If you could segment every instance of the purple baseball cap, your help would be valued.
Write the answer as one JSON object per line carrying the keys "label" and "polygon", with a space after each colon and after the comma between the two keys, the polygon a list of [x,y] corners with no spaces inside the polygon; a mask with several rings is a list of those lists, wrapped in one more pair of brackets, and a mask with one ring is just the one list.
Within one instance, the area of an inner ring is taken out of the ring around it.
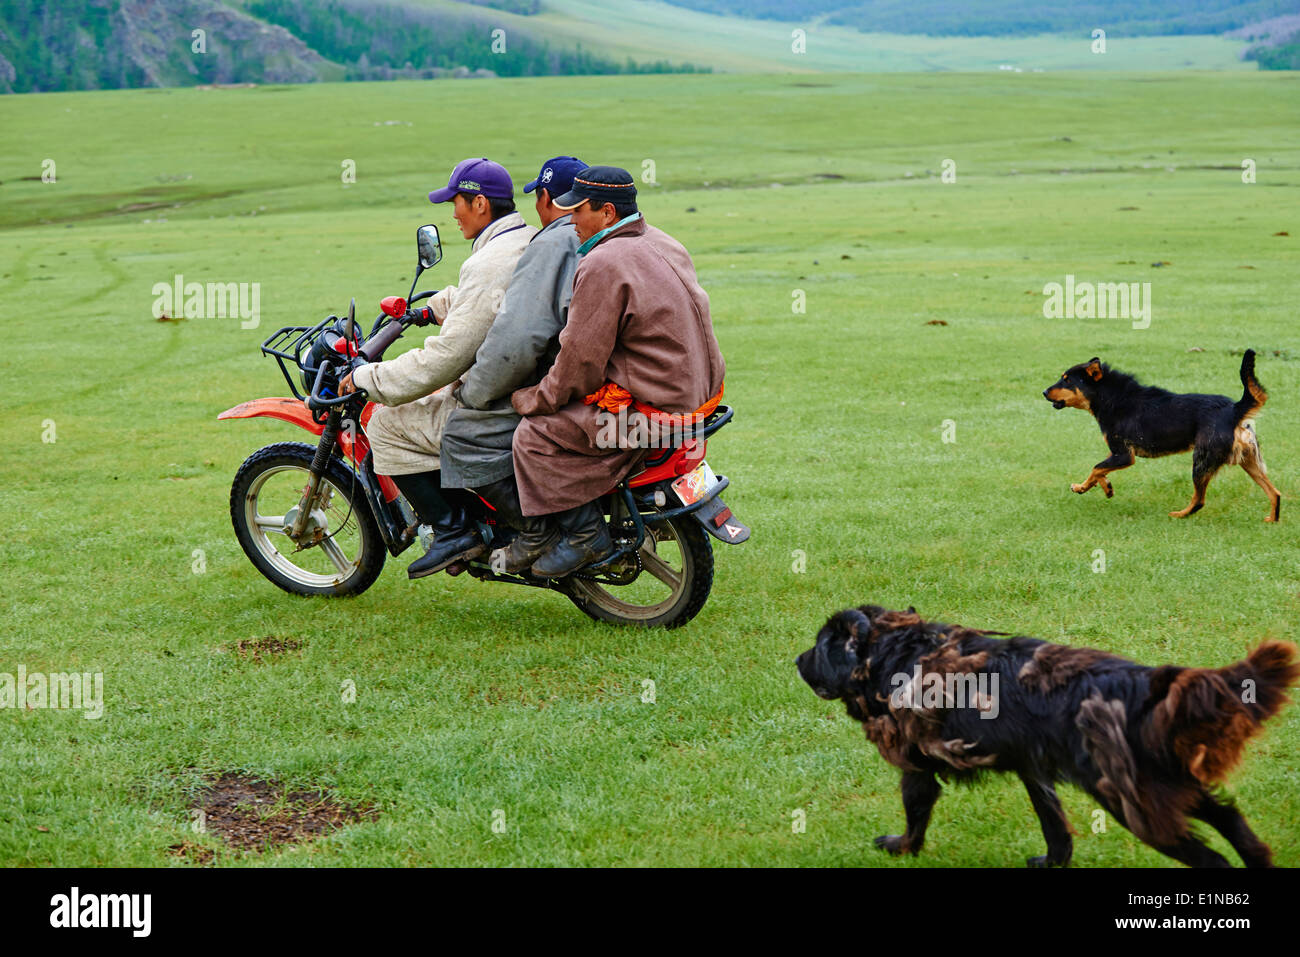
{"label": "purple baseball cap", "polygon": [[513,183],[507,170],[499,164],[484,158],[469,158],[458,163],[452,172],[446,187],[434,190],[427,195],[432,203],[440,203],[452,200],[457,193],[481,194],[490,198],[513,199]]}

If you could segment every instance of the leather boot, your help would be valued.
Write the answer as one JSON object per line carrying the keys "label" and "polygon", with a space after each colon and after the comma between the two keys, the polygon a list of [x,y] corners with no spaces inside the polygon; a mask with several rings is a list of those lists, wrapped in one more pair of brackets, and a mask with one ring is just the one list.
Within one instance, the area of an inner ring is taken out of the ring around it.
{"label": "leather boot", "polygon": [[453,501],[449,502],[440,487],[440,471],[394,476],[394,481],[413,507],[421,521],[433,528],[435,535],[434,543],[427,553],[408,566],[408,578],[415,579],[433,574],[458,561],[464,561],[482,554],[486,547],[462,500],[452,492]]}
{"label": "leather boot", "polygon": [[539,578],[562,578],[585,566],[608,556],[614,547],[603,512],[595,501],[558,515],[554,518],[563,535],[560,542],[532,565],[532,574]]}
{"label": "leather boot", "polygon": [[547,517],[528,517],[523,515],[516,482],[513,475],[476,490],[478,494],[492,505],[500,519],[520,533],[506,545],[492,552],[490,563],[494,571],[515,574],[525,571],[542,555],[551,549],[558,541],[559,531]]}

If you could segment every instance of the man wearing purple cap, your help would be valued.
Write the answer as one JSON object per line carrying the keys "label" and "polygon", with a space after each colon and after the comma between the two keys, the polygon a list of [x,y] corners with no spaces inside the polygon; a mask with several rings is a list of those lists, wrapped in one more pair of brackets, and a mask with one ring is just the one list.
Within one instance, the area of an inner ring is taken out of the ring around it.
{"label": "man wearing purple cap", "polygon": [[390,360],[363,366],[340,384],[341,394],[360,388],[383,407],[376,410],[367,426],[376,472],[391,476],[420,519],[435,529],[435,548],[408,567],[408,576],[415,579],[438,571],[455,561],[482,553],[484,546],[465,509],[464,493],[442,495],[439,450],[444,427],[456,405],[449,387],[470,369],[509,287],[518,260],[535,232],[514,209],[512,180],[504,167],[485,158],[470,158],[456,165],[445,187],[429,193],[431,203],[453,202],[455,219],[466,239],[472,240],[472,253],[461,266],[457,285],[443,288],[428,303],[441,332],[426,339],[423,346]]}

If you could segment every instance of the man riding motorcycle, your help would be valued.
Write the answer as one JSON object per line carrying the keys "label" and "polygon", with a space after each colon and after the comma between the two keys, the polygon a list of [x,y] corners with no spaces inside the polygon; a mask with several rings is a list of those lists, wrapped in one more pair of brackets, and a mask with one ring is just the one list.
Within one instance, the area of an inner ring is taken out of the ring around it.
{"label": "man riding motorcycle", "polygon": [[486,336],[511,281],[515,266],[536,231],[514,209],[512,180],[504,167],[485,158],[465,159],[454,168],[446,186],[428,194],[432,203],[454,202],[454,216],[465,238],[472,241],[472,253],[460,268],[458,286],[450,286],[435,294],[423,311],[426,318],[441,325],[441,334],[427,338],[422,346],[395,359],[362,366],[340,382],[340,395],[362,388],[383,408],[376,409],[367,426],[376,472],[391,476],[421,521],[435,529],[435,547],[407,568],[411,579],[435,573],[454,561],[479,555],[485,548],[466,512],[462,493],[444,496],[441,489],[439,453],[443,429],[455,406],[449,387],[471,368],[477,351]]}

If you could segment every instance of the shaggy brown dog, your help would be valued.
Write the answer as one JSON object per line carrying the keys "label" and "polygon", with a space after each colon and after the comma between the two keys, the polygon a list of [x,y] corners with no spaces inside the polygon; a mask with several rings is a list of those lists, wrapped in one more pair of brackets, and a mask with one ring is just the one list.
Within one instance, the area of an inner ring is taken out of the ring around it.
{"label": "shaggy brown dog", "polygon": [[796,659],[800,675],[822,699],[841,699],[885,759],[901,769],[906,832],[875,839],[889,853],[919,852],[940,787],[938,777],[971,778],[986,770],[1016,772],[1026,787],[1047,842],[1047,855],[1029,859],[1030,866],[1066,865],[1072,854],[1071,831],[1053,787],[1062,780],[1079,786],[1142,841],[1190,866],[1231,866],[1188,828],[1189,815],[1219,830],[1248,866],[1271,866],[1271,849],[1255,836],[1237,808],[1211,793],[1240,759],[1244,744],[1287,701],[1285,690],[1300,677],[1293,643],[1263,641],[1245,660],[1222,668],[1148,667],[1096,649],[1058,645],[1029,637],[994,638],[990,632],[922,620],[915,612],[864,606],[836,613],[819,632],[815,646]]}

